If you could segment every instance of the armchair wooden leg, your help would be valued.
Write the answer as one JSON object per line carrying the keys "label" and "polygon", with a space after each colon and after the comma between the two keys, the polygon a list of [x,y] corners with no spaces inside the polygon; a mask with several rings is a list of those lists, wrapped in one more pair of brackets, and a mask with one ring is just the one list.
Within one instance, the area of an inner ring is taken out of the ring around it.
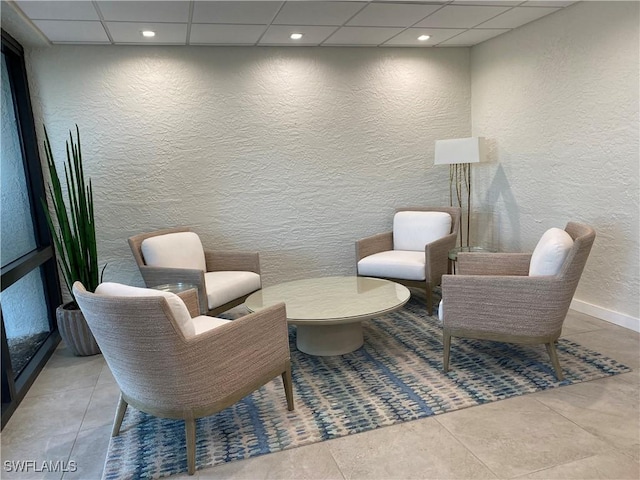
{"label": "armchair wooden leg", "polygon": [[185,419],[185,425],[186,443],[187,455],[188,475],[194,475],[195,471],[195,460],[196,430],[195,419]]}
{"label": "armchair wooden leg", "polygon": [[119,401],[117,408],[113,426],[111,436],[113,437],[118,435],[119,433],[122,422],[128,406],[128,403],[123,399],[122,394],[120,394]]}
{"label": "armchair wooden leg", "polygon": [[444,331],[443,334],[443,370],[446,374],[449,370],[450,352],[451,336],[448,332]]}
{"label": "armchair wooden leg", "polygon": [[560,365],[555,346],[555,342],[550,342],[545,345],[552,364],[554,368],[556,373],[556,377],[558,381],[562,381],[564,378],[562,370]]}
{"label": "armchair wooden leg", "polygon": [[286,370],[282,374],[282,378],[287,402],[288,410],[293,412],[294,408],[294,403],[292,386],[292,382],[291,365],[289,361]]}

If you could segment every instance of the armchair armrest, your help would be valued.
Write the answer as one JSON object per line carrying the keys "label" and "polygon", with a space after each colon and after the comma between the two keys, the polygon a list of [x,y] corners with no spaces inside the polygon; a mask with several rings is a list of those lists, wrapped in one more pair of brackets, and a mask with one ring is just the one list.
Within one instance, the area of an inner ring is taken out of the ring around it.
{"label": "armchair armrest", "polygon": [[528,276],[531,253],[501,253],[467,252],[460,252],[457,257],[457,272],[462,275],[509,275]]}
{"label": "armchair armrest", "polygon": [[456,329],[496,333],[515,336],[519,335],[540,336],[559,334],[572,297],[572,291],[567,289],[567,283],[554,276],[541,277],[517,276],[444,275],[442,279],[443,313],[444,313],[443,326],[447,329]]}
{"label": "armchair armrest", "polygon": [[155,267],[141,265],[139,269],[147,287],[152,287],[163,284],[174,283],[184,283],[193,284],[198,289],[198,299],[200,306],[200,313],[205,315],[208,310],[207,298],[203,271],[196,269],[183,269],[177,268]]}
{"label": "armchair armrest", "polygon": [[259,254],[256,252],[239,252],[221,251],[205,250],[205,259],[208,272],[219,271],[248,271],[260,274],[260,267]]}
{"label": "armchair armrest", "polygon": [[393,250],[393,233],[391,231],[375,235],[356,241],[356,263],[363,258],[373,254],[382,252],[384,251]]}
{"label": "armchair armrest", "polygon": [[433,285],[439,284],[442,276],[448,273],[448,268],[449,264],[448,253],[455,245],[457,233],[453,233],[425,245],[425,277],[427,281]]}
{"label": "armchair armrest", "polygon": [[192,318],[200,315],[200,307],[198,291],[194,288],[176,294],[183,300],[183,301],[187,307],[189,313]]}
{"label": "armchair armrest", "polygon": [[245,316],[188,340],[189,355],[196,359],[191,366],[194,378],[207,378],[210,384],[208,396],[214,399],[220,396],[221,392],[229,392],[230,386],[240,383],[244,385],[258,385],[264,383],[263,379],[270,375],[276,376],[284,371],[290,359],[288,332],[285,307],[284,302]]}

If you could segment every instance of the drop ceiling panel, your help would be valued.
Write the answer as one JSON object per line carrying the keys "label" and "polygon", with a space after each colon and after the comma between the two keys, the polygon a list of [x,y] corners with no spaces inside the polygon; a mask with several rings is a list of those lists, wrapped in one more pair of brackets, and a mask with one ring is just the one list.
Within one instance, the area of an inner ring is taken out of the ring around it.
{"label": "drop ceiling panel", "polygon": [[529,1],[525,2],[522,6],[529,6],[550,7],[565,7],[577,2],[575,1],[563,1],[545,0],[540,1]]}
{"label": "drop ceiling panel", "polygon": [[204,24],[195,24],[191,26],[190,40],[190,44],[195,45],[199,44],[203,45],[207,44],[212,45],[252,45],[256,43],[267,28],[265,25],[236,25]]}
{"label": "drop ceiling panel", "polygon": [[319,25],[338,26],[342,25],[367,4],[364,2],[335,2],[313,1],[292,1],[285,3],[273,22],[274,24],[289,25]]}
{"label": "drop ceiling panel", "polygon": [[427,3],[432,4],[444,4],[452,2],[449,0],[394,0],[371,0],[370,4],[371,3],[375,3],[398,4],[423,4]]}
{"label": "drop ceiling panel", "polygon": [[[143,23],[131,22],[107,22],[106,26],[116,44],[159,44],[163,45],[178,44],[185,44],[187,35],[187,23],[157,23],[147,22]],[[142,30],[153,30],[156,34],[154,37],[148,38],[141,35]]]}
{"label": "drop ceiling panel", "polygon": [[452,3],[455,5],[461,5],[500,6],[514,6],[522,4],[524,0],[454,0]]}
{"label": "drop ceiling panel", "polygon": [[210,23],[233,24],[259,24],[266,25],[270,24],[283,2],[265,1],[223,1],[219,2],[213,1],[195,1],[193,9],[193,23]]}
{"label": "drop ceiling panel", "polygon": [[54,20],[34,20],[34,24],[54,43],[60,42],[79,43],[111,43],[101,23],[96,21],[76,21]]}
{"label": "drop ceiling panel", "polygon": [[552,13],[556,12],[559,8],[531,7],[516,7],[480,25],[481,28],[515,28]]}
{"label": "drop ceiling panel", "polygon": [[110,21],[156,22],[168,22],[185,23],[189,21],[189,2],[185,1],[99,1],[97,3],[105,21]]}
{"label": "drop ceiling panel", "polygon": [[509,31],[508,29],[474,29],[472,30],[468,30],[452,38],[441,43],[442,46],[471,46],[489,39]]}
{"label": "drop ceiling panel", "polygon": [[37,19],[50,20],[99,20],[99,17],[91,1],[58,1],[54,2],[48,1],[18,1],[17,4],[28,17],[33,20]]}
{"label": "drop ceiling panel", "polygon": [[343,27],[328,39],[323,45],[342,45],[365,46],[378,45],[385,42],[402,31],[402,28],[374,27]]}
{"label": "drop ceiling panel", "polygon": [[[298,46],[307,46],[318,45],[321,43],[335,31],[337,27],[331,26],[291,26],[271,25],[260,41],[258,45],[275,45]],[[302,38],[295,41],[289,38],[292,33],[304,33]]]}
{"label": "drop ceiling panel", "polygon": [[370,4],[346,24],[349,26],[365,26],[388,27],[405,27],[410,26],[442,7],[439,5],[398,4],[382,4],[376,3]]}
{"label": "drop ceiling panel", "polygon": [[465,6],[447,5],[414,26],[419,27],[459,28],[471,28],[490,19],[512,7],[480,6]]}
{"label": "drop ceiling panel", "polygon": [[[151,0],[146,1],[100,0],[95,1],[41,0],[2,0],[2,8],[15,10],[17,15],[26,15],[35,25],[34,30],[41,24],[43,33],[33,31],[38,38],[47,38],[54,43],[108,43],[171,44],[256,45],[277,45],[282,46],[315,45],[362,46],[407,46],[475,45],[494,35],[490,31],[504,32],[560,10],[576,2],[564,0],[370,0],[251,1]],[[435,30],[427,42],[418,42],[414,37],[414,28]],[[158,25],[156,38],[144,38],[139,35],[142,28],[152,29],[151,24]],[[297,42],[289,39],[292,28],[305,36]],[[466,32],[446,39],[446,35],[472,28],[482,32]],[[80,21],[78,25],[50,23],[56,21]],[[112,25],[115,38],[111,38],[109,26],[112,22],[125,25]],[[262,32],[256,41],[256,34],[260,29],[249,26],[261,26]],[[197,25],[220,25],[216,29]],[[238,25],[236,31],[228,25]],[[194,33],[187,39],[188,31]]]}
{"label": "drop ceiling panel", "polygon": [[[413,46],[418,47],[427,45],[435,45],[448,39],[465,31],[465,29],[443,29],[421,28],[409,28],[384,43],[385,46]],[[429,39],[425,41],[421,41],[417,39],[420,35],[430,35]]]}

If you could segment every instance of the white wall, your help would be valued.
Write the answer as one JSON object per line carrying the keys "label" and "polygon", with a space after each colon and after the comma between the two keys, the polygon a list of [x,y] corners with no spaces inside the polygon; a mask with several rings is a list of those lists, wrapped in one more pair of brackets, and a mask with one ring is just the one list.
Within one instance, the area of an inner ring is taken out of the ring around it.
{"label": "white wall", "polygon": [[492,148],[492,163],[475,168],[475,203],[480,221],[476,228],[479,235],[504,250],[527,250],[533,248],[540,235],[550,226],[563,226],[569,219],[591,224],[597,232],[597,237],[574,301],[573,307],[639,330],[639,197],[639,2],[582,2],[472,48],[472,130],[474,135],[488,137]]}
{"label": "white wall", "polygon": [[81,126],[87,169],[95,185],[101,260],[109,263],[107,279],[142,284],[125,241],[133,233],[180,224],[193,226],[211,247],[260,250],[266,285],[305,276],[354,273],[354,239],[388,228],[394,206],[448,203],[448,169],[432,166],[434,140],[472,134],[489,137],[491,163],[474,166],[475,226],[471,241],[509,251],[531,250],[544,230],[576,219],[595,226],[598,236],[577,293],[574,307],[637,329],[639,277],[638,38],[638,2],[582,2],[470,49],[455,49],[212,48],[206,47],[85,47],[59,46],[28,51],[28,62],[36,121],[47,124],[61,162],[66,131],[76,123]]}
{"label": "white wall", "polygon": [[354,240],[389,228],[395,206],[448,204],[448,169],[432,166],[435,139],[470,135],[470,102],[469,49],[396,49],[139,47],[59,46],[29,51],[28,59],[36,125],[46,124],[61,164],[66,131],[76,123],[80,126],[87,174],[92,177],[95,193],[100,260],[109,263],[105,279],[135,284],[143,284],[125,240],[133,234],[176,225],[191,225],[211,248],[260,251],[266,285],[297,278],[355,272]]}

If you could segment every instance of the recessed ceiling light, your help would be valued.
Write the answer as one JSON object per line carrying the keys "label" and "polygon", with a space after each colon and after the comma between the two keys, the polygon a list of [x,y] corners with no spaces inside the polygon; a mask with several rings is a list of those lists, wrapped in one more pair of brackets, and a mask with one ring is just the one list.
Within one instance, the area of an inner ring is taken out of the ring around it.
{"label": "recessed ceiling light", "polygon": [[422,35],[418,37],[418,40],[421,41],[425,41],[429,39],[431,37],[428,35]]}
{"label": "recessed ceiling light", "polygon": [[298,40],[302,38],[303,36],[303,34],[301,33],[292,33],[290,36],[290,38],[294,40]]}
{"label": "recessed ceiling light", "polygon": [[142,36],[147,37],[153,37],[156,35],[154,31],[149,30],[145,30],[141,32]]}

